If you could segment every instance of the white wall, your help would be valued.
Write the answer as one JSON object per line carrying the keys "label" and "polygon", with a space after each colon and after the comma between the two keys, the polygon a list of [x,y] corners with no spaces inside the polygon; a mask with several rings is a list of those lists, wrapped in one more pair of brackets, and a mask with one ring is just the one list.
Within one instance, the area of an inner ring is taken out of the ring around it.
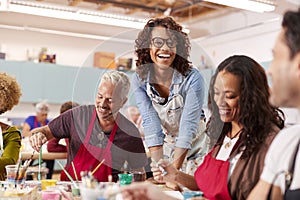
{"label": "white wall", "polygon": [[[16,118],[25,118],[30,115],[35,115],[35,108],[33,104],[34,103],[25,103],[23,102],[14,107],[12,110],[7,112],[3,115],[1,115],[1,117]],[[49,106],[50,110],[48,114],[48,118],[54,118],[59,115],[60,109],[61,104],[49,104]]]}
{"label": "white wall", "polygon": [[198,43],[205,49],[216,65],[218,65],[221,61],[230,56],[236,54],[244,54],[249,56],[259,62],[269,61],[272,59],[272,55],[271,51],[277,35],[281,27],[281,16],[272,14],[260,15],[255,13],[245,12],[238,12],[213,21],[214,23],[203,22],[198,25],[205,26],[212,26],[211,31],[213,33],[206,37],[201,38],[194,40]]}
{"label": "white wall", "polygon": [[[279,16],[272,19],[267,19],[260,22],[255,22],[253,23],[249,22],[241,27],[237,27],[228,31],[223,29],[223,33],[219,33],[213,34],[207,37],[201,38],[193,40],[206,51],[208,55],[213,61],[216,66],[225,59],[230,56],[236,54],[242,54],[247,55],[259,62],[264,62],[272,60],[272,49],[275,42],[277,36],[281,28],[281,17]],[[298,123],[300,123],[300,114],[297,109],[291,108],[281,108],[284,112],[286,119],[286,124],[288,125]],[[215,21],[215,26],[220,26],[219,28],[227,25],[221,24],[226,22],[230,23],[235,19],[229,19],[232,17],[237,18],[240,13],[236,13],[231,16],[226,16],[227,20],[223,19],[222,21]]]}
{"label": "white wall", "polygon": [[42,47],[48,47],[48,54],[56,54],[58,64],[76,66],[81,66],[81,64],[85,62],[86,58],[89,54],[101,41],[94,40],[90,39],[82,39],[74,37],[63,36],[51,34],[41,33],[29,31],[10,30],[6,29],[0,29],[1,32],[0,43],[2,46],[2,52],[5,52],[7,56],[6,59],[11,60],[22,61],[27,60],[27,50],[29,50],[31,54],[38,56],[39,52]]}

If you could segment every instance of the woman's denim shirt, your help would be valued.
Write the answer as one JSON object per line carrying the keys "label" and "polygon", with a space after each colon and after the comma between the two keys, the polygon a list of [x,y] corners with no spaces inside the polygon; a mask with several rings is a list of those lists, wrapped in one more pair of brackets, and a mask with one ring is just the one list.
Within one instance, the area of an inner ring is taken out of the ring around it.
{"label": "woman's denim shirt", "polygon": [[[197,134],[200,120],[201,112],[204,100],[204,94],[205,86],[203,77],[197,69],[193,68],[186,77],[182,76],[178,71],[174,71],[172,82],[170,88],[170,93],[168,101],[170,100],[173,95],[174,84],[179,84],[179,94],[183,97],[184,101],[184,106],[180,120],[179,131],[175,146],[179,148],[191,149],[192,139]],[[146,91],[146,84],[149,80],[149,77],[146,81],[142,81],[135,72],[132,77],[132,84],[133,90],[135,97],[136,102],[141,114],[143,121],[144,132],[146,145],[149,147],[163,145],[164,140],[165,136],[162,129],[160,120],[157,113],[153,107],[152,102]],[[155,88],[151,86],[153,91],[155,91]]]}

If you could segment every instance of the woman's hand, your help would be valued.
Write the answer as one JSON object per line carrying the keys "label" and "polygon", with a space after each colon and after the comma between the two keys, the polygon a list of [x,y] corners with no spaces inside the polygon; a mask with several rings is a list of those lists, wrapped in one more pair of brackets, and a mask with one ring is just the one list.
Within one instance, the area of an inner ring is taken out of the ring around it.
{"label": "woman's hand", "polygon": [[157,162],[156,163],[153,159],[151,165],[151,170],[153,173],[154,180],[155,180],[161,183],[168,182],[175,182],[178,171],[169,161],[161,159]]}

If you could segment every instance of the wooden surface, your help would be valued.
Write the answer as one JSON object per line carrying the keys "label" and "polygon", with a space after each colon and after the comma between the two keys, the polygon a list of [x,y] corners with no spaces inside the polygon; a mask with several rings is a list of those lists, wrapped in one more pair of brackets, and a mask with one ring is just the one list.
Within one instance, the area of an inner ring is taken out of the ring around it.
{"label": "wooden surface", "polygon": [[[42,155],[42,159],[45,160],[49,160],[62,159],[66,159],[67,157],[67,153],[65,152],[43,152]],[[22,160],[26,160],[31,158],[32,154],[32,152],[21,152],[22,158]],[[34,159],[38,159],[39,157],[39,153],[37,152],[35,152],[33,158]]]}

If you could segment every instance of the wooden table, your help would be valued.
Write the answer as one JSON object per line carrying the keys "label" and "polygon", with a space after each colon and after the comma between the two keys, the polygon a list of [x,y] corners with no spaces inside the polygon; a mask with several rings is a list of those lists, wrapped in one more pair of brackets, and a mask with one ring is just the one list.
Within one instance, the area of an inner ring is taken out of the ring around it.
{"label": "wooden table", "polygon": [[[44,151],[46,152],[42,152],[42,160],[49,160],[62,159],[66,159],[67,157],[67,153],[65,152],[50,152]],[[21,152],[22,160],[26,160],[31,158],[33,152],[32,151],[30,152]],[[37,152],[35,152],[33,157],[33,161],[34,160],[39,158],[39,153]]]}

